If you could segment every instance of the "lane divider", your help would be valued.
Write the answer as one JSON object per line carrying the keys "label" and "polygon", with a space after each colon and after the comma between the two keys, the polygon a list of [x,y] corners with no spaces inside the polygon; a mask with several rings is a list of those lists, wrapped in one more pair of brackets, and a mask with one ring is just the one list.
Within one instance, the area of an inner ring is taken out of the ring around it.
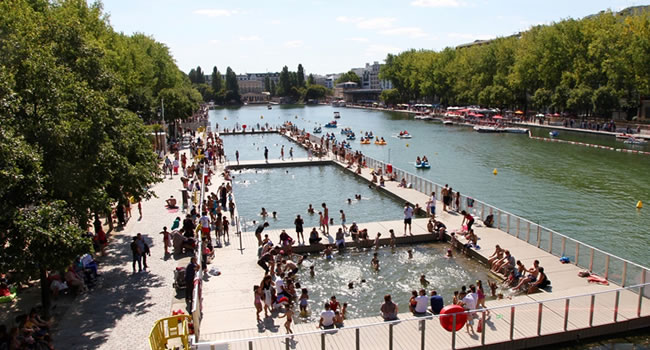
{"label": "lane divider", "polygon": [[564,143],[574,145],[579,145],[587,147],[597,148],[607,150],[619,152],[645,155],[650,155],[650,152],[631,149],[620,148],[616,148],[608,146],[592,144],[575,141],[571,141],[552,138],[540,137],[534,136],[533,137],[529,129],[528,135],[530,139],[542,141],[547,142],[553,142]]}

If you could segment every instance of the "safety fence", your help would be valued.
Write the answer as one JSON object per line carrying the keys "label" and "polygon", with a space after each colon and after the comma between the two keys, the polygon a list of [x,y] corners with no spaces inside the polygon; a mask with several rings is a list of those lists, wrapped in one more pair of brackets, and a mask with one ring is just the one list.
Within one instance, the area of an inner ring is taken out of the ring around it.
{"label": "safety fence", "polygon": [[[573,339],[579,338],[579,331],[594,327],[610,325],[640,318],[650,318],[650,308],[642,290],[648,289],[650,282],[623,288],[559,298],[541,300],[440,315],[429,314],[420,317],[350,326],[334,329],[300,333],[232,339],[194,343],[192,349],[207,350],[227,348],[232,349],[262,349],[283,347],[289,349],[318,349],[343,348],[347,349],[388,348],[418,348],[422,349],[437,348],[449,348],[453,349],[479,346],[528,339],[527,346],[536,345],[529,339],[553,334],[558,335],[569,332],[577,332]],[[465,333],[464,328],[468,319],[472,320],[474,336]],[[606,329],[599,334],[608,333]]]}
{"label": "safety fence", "polygon": [[[650,273],[647,268],[574,239],[531,221],[476,199],[461,194],[458,201],[459,207],[455,206],[457,193],[452,193],[452,209],[460,211],[465,210],[483,222],[491,214],[494,221],[494,227],[528,243],[559,257],[567,257],[573,263],[603,277],[616,284],[622,286],[644,283],[650,279]],[[391,166],[393,172],[396,176],[398,182],[404,179],[411,188],[428,196],[435,192],[437,200],[442,200],[441,192],[444,186],[406,171]],[[380,169],[385,173],[389,168],[388,164],[370,157],[364,156],[365,163],[369,168]]]}

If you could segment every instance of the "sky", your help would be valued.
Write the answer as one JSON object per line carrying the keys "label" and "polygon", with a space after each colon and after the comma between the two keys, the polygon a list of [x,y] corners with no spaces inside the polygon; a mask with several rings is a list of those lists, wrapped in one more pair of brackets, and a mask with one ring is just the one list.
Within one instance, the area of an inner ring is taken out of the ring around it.
{"label": "sky", "polygon": [[616,11],[631,6],[649,4],[638,0],[523,0],[515,1],[493,0],[346,0],[275,0],[271,1],[183,0],[103,0],[104,9],[116,31],[127,34],[144,33],[167,45],[180,68],[186,72],[199,65],[208,73],[216,65],[223,74],[229,65],[236,73],[277,72],[285,65],[295,71],[300,62],[307,73],[322,74],[343,72],[376,61],[382,62],[388,53],[396,54],[408,49],[429,49],[438,50],[477,40],[511,35],[539,24],[548,24],[568,18],[579,18],[608,9]]}

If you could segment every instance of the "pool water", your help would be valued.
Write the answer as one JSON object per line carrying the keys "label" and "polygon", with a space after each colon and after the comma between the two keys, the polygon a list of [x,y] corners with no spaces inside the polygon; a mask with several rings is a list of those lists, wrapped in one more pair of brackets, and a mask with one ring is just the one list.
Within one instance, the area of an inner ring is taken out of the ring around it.
{"label": "pool water", "polygon": [[[463,285],[468,286],[481,279],[487,289],[487,268],[473,260],[459,254],[451,259],[444,257],[448,244],[431,244],[413,246],[398,246],[393,250],[389,247],[382,247],[377,251],[380,264],[379,270],[375,271],[370,265],[375,249],[358,250],[354,247],[343,254],[335,253],[333,258],[328,260],[321,256],[313,255],[304,261],[297,278],[303,288],[308,288],[310,315],[306,320],[317,322],[324,303],[334,294],[341,305],[348,302],[347,319],[377,316],[385,294],[391,294],[393,301],[398,304],[399,312],[409,312],[408,303],[412,290],[426,289],[428,296],[431,290],[436,290],[443,298],[445,305],[450,304],[453,298],[453,292]],[[423,273],[430,284],[426,287],[421,286],[420,277]],[[310,277],[309,268],[314,265],[315,277]],[[407,249],[413,249],[413,259],[408,258]],[[347,288],[349,281],[354,283],[354,289]],[[360,283],[363,278],[366,283]]]}
{"label": "pool water", "polygon": [[264,147],[267,147],[269,151],[269,159],[279,159],[281,155],[281,147],[284,146],[284,151],[285,159],[289,159],[290,148],[293,148],[293,154],[294,158],[307,158],[307,151],[301,146],[278,134],[260,134],[238,135],[225,135],[221,136],[223,140],[226,154],[228,160],[233,161],[236,159],[235,152],[239,150],[239,160],[264,160]]}
{"label": "pool water", "polygon": [[[245,169],[233,171],[233,192],[235,196],[239,214],[246,223],[244,230],[254,230],[253,220],[259,222],[265,219],[259,215],[263,206],[270,215],[266,219],[270,224],[269,229],[289,228],[291,233],[295,232],[294,220],[298,213],[303,217],[306,235],[314,227],[318,227],[318,211],[322,210],[321,204],[326,203],[329,209],[329,217],[334,219],[334,224],[340,224],[340,209],[345,211],[348,226],[353,222],[371,222],[403,219],[403,204],[392,197],[376,189],[370,189],[366,181],[358,178],[347,171],[334,165],[324,165],[322,166],[311,166],[259,169]],[[315,210],[315,214],[309,215],[307,209],[311,203]],[[273,211],[277,211],[277,220],[270,217]],[[355,200],[355,194],[361,194],[361,200]],[[351,198],[351,204],[347,203],[347,198]]]}

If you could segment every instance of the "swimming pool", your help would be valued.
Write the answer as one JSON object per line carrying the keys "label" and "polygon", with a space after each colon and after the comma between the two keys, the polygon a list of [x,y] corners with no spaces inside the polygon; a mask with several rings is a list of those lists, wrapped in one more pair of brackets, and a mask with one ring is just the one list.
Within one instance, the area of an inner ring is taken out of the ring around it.
{"label": "swimming pool", "polygon": [[239,160],[264,160],[264,147],[268,147],[270,159],[279,159],[281,154],[281,147],[284,146],[285,159],[289,159],[289,154],[291,147],[293,150],[294,158],[307,158],[307,153],[304,148],[284,137],[275,133],[269,134],[226,135],[220,136],[223,139],[225,152],[228,160],[235,161],[235,152],[239,150]]}
{"label": "swimming pool", "polygon": [[[270,224],[270,229],[291,228],[290,233],[295,233],[294,219],[298,213],[303,217],[305,232],[308,233],[314,226],[318,227],[318,211],[322,209],[321,204],[326,203],[329,209],[329,217],[334,219],[334,224],[340,224],[340,209],[345,211],[348,226],[353,222],[369,222],[403,219],[403,204],[387,194],[377,189],[370,189],[366,181],[358,178],[347,171],[334,165],[291,167],[260,169],[246,169],[233,171],[233,191],[235,196],[239,214],[246,222],[244,229],[253,229],[252,220],[259,222],[265,218],[260,217],[261,207],[265,208],[270,215],[266,219]],[[308,215],[307,209],[309,204],[313,205],[316,214]],[[273,219],[270,214],[277,211],[277,219]],[[355,194],[361,194],[361,200],[355,200]],[[351,198],[351,204],[347,203],[347,198]]]}
{"label": "swimming pool", "polygon": [[[377,316],[385,294],[391,294],[393,301],[398,304],[399,312],[409,312],[408,303],[412,290],[426,289],[428,296],[431,290],[436,290],[443,298],[445,305],[451,304],[454,290],[460,290],[462,285],[476,284],[476,280],[482,280],[487,290],[487,268],[473,260],[457,253],[452,259],[444,257],[448,244],[423,244],[416,246],[398,246],[393,250],[389,247],[382,247],[377,251],[381,269],[375,271],[370,264],[375,249],[357,251],[355,247],[342,254],[335,253],[334,258],[328,260],[321,256],[314,255],[305,260],[298,274],[298,280],[303,288],[308,288],[311,314],[308,318],[302,318],[302,321],[317,321],[324,304],[334,294],[341,305],[348,302],[347,319]],[[421,285],[419,277],[424,274],[430,283],[426,288]],[[313,264],[316,276],[310,277],[309,268]],[[413,258],[409,259],[407,249],[413,249]],[[354,288],[350,289],[347,284],[354,282]],[[360,282],[365,279],[365,283]]]}

